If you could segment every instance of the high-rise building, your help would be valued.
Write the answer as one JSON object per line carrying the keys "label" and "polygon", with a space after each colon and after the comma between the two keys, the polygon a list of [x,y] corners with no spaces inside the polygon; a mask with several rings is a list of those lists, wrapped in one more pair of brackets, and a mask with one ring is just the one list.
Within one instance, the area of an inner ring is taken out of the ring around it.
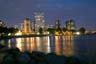
{"label": "high-rise building", "polygon": [[44,29],[45,25],[44,14],[45,13],[35,13],[35,31],[38,32],[39,31],[39,27],[40,28]]}
{"label": "high-rise building", "polygon": [[21,30],[22,34],[31,34],[32,32],[32,24],[30,19],[28,18],[24,19],[24,20],[21,26]]}
{"label": "high-rise building", "polygon": [[65,28],[69,30],[75,30],[76,26],[75,28],[75,21],[73,20],[69,20],[65,22]]}
{"label": "high-rise building", "polygon": [[57,20],[55,23],[55,28],[60,28],[60,20]]}

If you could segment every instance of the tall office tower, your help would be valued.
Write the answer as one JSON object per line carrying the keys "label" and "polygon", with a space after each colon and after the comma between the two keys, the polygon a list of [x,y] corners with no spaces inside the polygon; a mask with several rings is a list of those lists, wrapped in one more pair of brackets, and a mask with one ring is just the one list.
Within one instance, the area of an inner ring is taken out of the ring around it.
{"label": "tall office tower", "polygon": [[57,20],[55,23],[55,28],[60,28],[60,20]]}
{"label": "tall office tower", "polygon": [[5,23],[1,20],[0,21],[0,27],[5,27]]}
{"label": "tall office tower", "polygon": [[28,18],[24,19],[24,20],[21,26],[21,30],[22,34],[31,34],[32,32],[32,24],[30,19]]}
{"label": "tall office tower", "polygon": [[31,22],[32,26],[32,30],[34,33],[35,29],[35,22],[33,21]]}
{"label": "tall office tower", "polygon": [[69,30],[75,30],[76,26],[75,28],[75,21],[73,20],[69,20],[65,22],[65,28]]}
{"label": "tall office tower", "polygon": [[44,14],[45,13],[35,13],[35,31],[38,32],[39,31],[39,27],[40,28],[44,29],[45,25]]}

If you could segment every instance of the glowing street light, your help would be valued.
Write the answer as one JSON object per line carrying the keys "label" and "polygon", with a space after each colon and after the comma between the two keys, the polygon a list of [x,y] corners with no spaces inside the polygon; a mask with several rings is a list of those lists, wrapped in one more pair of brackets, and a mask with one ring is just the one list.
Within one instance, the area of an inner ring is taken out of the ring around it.
{"label": "glowing street light", "polygon": [[17,36],[22,35],[21,31],[18,31],[15,35]]}
{"label": "glowing street light", "polygon": [[76,32],[76,35],[80,35],[80,32]]}

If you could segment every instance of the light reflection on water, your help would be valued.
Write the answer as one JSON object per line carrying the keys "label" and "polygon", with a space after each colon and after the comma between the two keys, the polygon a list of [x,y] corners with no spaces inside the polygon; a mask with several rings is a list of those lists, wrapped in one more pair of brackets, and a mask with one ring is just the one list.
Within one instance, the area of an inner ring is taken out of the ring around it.
{"label": "light reflection on water", "polygon": [[73,41],[72,43],[73,37],[71,36],[64,36],[60,35],[62,36],[51,36],[37,37],[33,37],[19,38],[13,38],[8,40],[8,47],[10,48],[17,47],[22,51],[31,51],[29,52],[35,51],[39,51],[47,53],[54,52],[57,54],[72,55],[73,55],[74,52],[73,47]]}
{"label": "light reflection on water", "polygon": [[31,52],[34,51],[39,51],[47,53],[54,52],[57,54],[63,54],[67,56],[71,55],[75,55],[80,57],[80,58],[84,59],[90,63],[91,64],[96,64],[96,35],[78,35],[78,36],[76,35],[72,36],[74,35],[70,36],[64,36],[62,35],[58,36],[50,35],[52,36],[37,37],[29,37],[19,38],[15,38],[3,40],[0,41],[0,44],[3,44],[3,46],[5,42],[7,46],[8,45],[9,48],[17,47],[22,51],[26,51],[26,50]]}

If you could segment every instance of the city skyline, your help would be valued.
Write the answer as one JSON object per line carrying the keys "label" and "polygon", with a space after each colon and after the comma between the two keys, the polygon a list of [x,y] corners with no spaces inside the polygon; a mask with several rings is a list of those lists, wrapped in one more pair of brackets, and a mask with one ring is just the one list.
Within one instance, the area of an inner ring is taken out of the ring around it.
{"label": "city skyline", "polygon": [[95,2],[96,2],[95,0],[86,0],[88,1],[82,0],[58,0],[60,1],[54,0],[19,0],[21,1],[17,0],[0,0],[0,19],[4,21],[7,25],[8,26],[18,25],[23,22],[24,17],[25,18],[29,18],[33,20],[34,22],[34,13],[37,12],[42,12],[44,13],[44,17],[45,21],[46,22],[50,24],[54,24],[57,19],[58,21],[58,18],[61,22],[62,27],[66,21],[67,20],[72,19],[76,22],[76,26],[77,28],[84,27],[87,29],[92,30],[96,30],[96,24],[95,20],[96,22],[95,16],[96,18],[96,6]]}

